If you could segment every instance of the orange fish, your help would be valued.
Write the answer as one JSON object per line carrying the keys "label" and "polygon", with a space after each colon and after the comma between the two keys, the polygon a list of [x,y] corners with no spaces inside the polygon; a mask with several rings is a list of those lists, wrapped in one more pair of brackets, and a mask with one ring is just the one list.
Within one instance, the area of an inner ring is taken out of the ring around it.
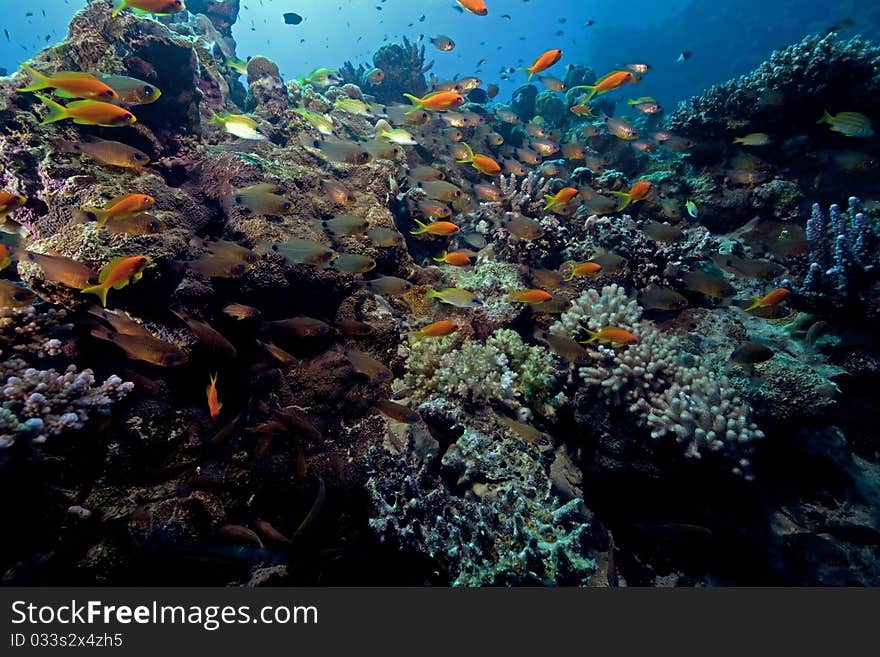
{"label": "orange fish", "polygon": [[103,209],[91,207],[84,207],[83,210],[90,215],[100,226],[104,226],[109,219],[121,219],[131,217],[139,214],[147,210],[153,206],[155,202],[154,198],[148,195],[142,194],[128,194],[110,200]]}
{"label": "orange fish", "polygon": [[468,144],[464,143],[463,145],[466,149],[467,153],[466,157],[456,160],[460,163],[469,163],[477,170],[487,175],[494,176],[501,172],[501,166],[492,158],[488,156],[480,154],[475,154]]}
{"label": "orange fish", "polygon": [[620,212],[631,204],[639,201],[645,198],[652,188],[652,183],[645,181],[639,181],[633,184],[629,192],[620,192],[614,191],[610,193],[626,200],[618,209]]}
{"label": "orange fish", "polygon": [[12,263],[12,253],[10,247],[4,244],[0,243],[0,272]]}
{"label": "orange fish", "polygon": [[752,305],[746,308],[746,312],[760,308],[764,308],[777,305],[787,298],[791,294],[790,290],[783,288],[777,288],[772,291],[763,297],[753,297]]}
{"label": "orange fish", "polygon": [[602,266],[598,263],[590,261],[579,263],[574,265],[568,277],[563,280],[566,282],[571,281],[577,276],[587,276],[595,274],[602,270]]}
{"label": "orange fish", "polygon": [[35,94],[36,98],[49,108],[49,113],[39,124],[43,126],[66,119],[72,119],[75,124],[84,125],[96,125],[106,127],[121,127],[133,124],[137,121],[136,117],[126,109],[113,104],[92,100],[78,100],[70,103],[65,107],[42,95]]}
{"label": "orange fish", "polygon": [[27,197],[14,192],[4,191],[0,191],[0,220],[2,220],[5,215],[22,206],[27,202]]}
{"label": "orange fish", "polygon": [[540,73],[551,67],[559,61],[563,55],[563,51],[559,49],[554,49],[545,52],[536,59],[532,66],[522,69],[530,72],[527,81],[530,81],[535,74]]}
{"label": "orange fish", "polygon": [[587,89],[589,94],[580,100],[579,105],[587,105],[594,96],[610,92],[626,84],[638,81],[637,75],[630,71],[613,71],[598,80],[594,85],[581,85],[573,88],[580,89]]}
{"label": "orange fish", "polygon": [[206,390],[207,400],[210,416],[212,420],[217,420],[223,405],[219,400],[216,386],[217,380],[217,374],[210,375],[210,383]]}
{"label": "orange fish", "polygon": [[458,4],[463,8],[470,13],[481,16],[486,16],[488,13],[488,9],[485,0],[457,0]]}
{"label": "orange fish", "polygon": [[433,111],[446,111],[455,109],[462,105],[465,101],[464,97],[456,91],[439,91],[430,93],[422,98],[419,98],[410,94],[402,94],[413,103],[413,107],[408,113],[415,112],[421,109],[427,109]]}
{"label": "orange fish", "polygon": [[573,200],[579,193],[578,189],[570,187],[567,187],[562,189],[553,196],[549,195],[545,195],[544,197],[547,202],[544,208],[546,210],[561,206]]}
{"label": "orange fish", "polygon": [[130,283],[134,283],[142,278],[143,270],[150,262],[148,256],[136,256],[115,258],[103,267],[99,275],[99,285],[83,288],[81,293],[98,295],[104,308],[106,306],[107,295],[110,289],[122,289]]}
{"label": "orange fish", "polygon": [[510,293],[505,297],[509,301],[520,302],[530,304],[541,304],[553,299],[553,295],[543,290],[537,289],[529,289]]}
{"label": "orange fish", "polygon": [[23,63],[22,67],[33,79],[31,84],[18,90],[20,92],[29,92],[47,89],[55,89],[58,96],[74,99],[89,99],[110,101],[118,99],[118,94],[110,87],[89,73],[68,71],[56,73],[54,77],[45,75]]}
{"label": "orange fish", "polygon": [[606,327],[597,332],[586,330],[591,337],[587,340],[581,343],[586,344],[595,342],[604,343],[610,343],[614,346],[622,346],[630,344],[636,344],[638,341],[637,337],[630,332],[622,328],[616,327]]}
{"label": "orange fish", "polygon": [[437,262],[443,262],[443,263],[455,266],[467,266],[471,264],[471,256],[465,252],[453,252],[449,253],[444,251],[440,257],[434,257],[433,260]]}
{"label": "orange fish", "polygon": [[418,330],[407,333],[414,341],[429,337],[438,337],[448,335],[456,331],[459,327],[457,323],[449,320],[441,320],[430,324]]}
{"label": "orange fish", "polygon": [[446,221],[437,221],[429,224],[425,224],[414,218],[415,223],[417,224],[418,228],[409,232],[413,235],[428,234],[442,236],[447,236],[459,232],[459,227],[454,223]]}

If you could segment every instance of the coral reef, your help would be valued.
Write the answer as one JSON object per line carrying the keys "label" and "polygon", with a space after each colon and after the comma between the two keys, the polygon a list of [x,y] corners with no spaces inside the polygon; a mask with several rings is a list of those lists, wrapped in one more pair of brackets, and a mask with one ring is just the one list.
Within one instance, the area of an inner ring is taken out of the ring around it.
{"label": "coral reef", "polygon": [[589,526],[581,510],[582,500],[575,498],[561,505],[551,493],[551,484],[542,466],[522,443],[502,436],[490,436],[467,428],[439,460],[439,474],[436,453],[420,458],[413,439],[407,443],[402,454],[394,455],[374,446],[369,455],[372,474],[366,485],[376,512],[370,524],[384,537],[432,556],[447,572],[454,586],[543,584],[548,585],[577,585],[586,583],[595,570],[595,561],[587,556]]}
{"label": "coral reef", "polygon": [[765,436],[749,418],[750,410],[724,376],[718,377],[711,364],[696,354],[687,354],[677,336],[659,330],[650,322],[641,320],[641,309],[617,284],[599,290],[589,290],[573,302],[572,306],[551,329],[555,334],[575,338],[582,337],[585,329],[596,332],[609,326],[627,329],[637,336],[639,343],[619,348],[598,346],[590,351],[596,362],[580,369],[581,378],[609,402],[641,416],[654,438],[670,436],[685,446],[685,456],[699,459],[704,452],[721,453],[726,461],[732,463],[733,472],[751,477],[749,455],[755,442]]}
{"label": "coral reef", "polygon": [[846,212],[837,205],[831,205],[827,214],[823,212],[819,204],[814,204],[806,226],[806,235],[809,245],[809,267],[803,279],[802,289],[805,294],[823,293],[834,296],[838,302],[864,302],[874,295],[880,269],[880,241],[858,198],[850,197]]}
{"label": "coral reef", "polygon": [[135,384],[123,381],[117,376],[111,376],[97,387],[93,371],[89,369],[79,371],[73,363],[61,372],[54,369],[40,369],[30,365],[61,355],[63,343],[56,336],[61,334],[66,312],[50,310],[42,313],[30,306],[22,308],[0,308],[0,358],[0,384],[4,398],[0,407],[0,449],[8,449],[17,441],[28,440],[32,443],[39,444],[68,430],[81,429],[91,416],[107,415],[114,404],[132,391]]}

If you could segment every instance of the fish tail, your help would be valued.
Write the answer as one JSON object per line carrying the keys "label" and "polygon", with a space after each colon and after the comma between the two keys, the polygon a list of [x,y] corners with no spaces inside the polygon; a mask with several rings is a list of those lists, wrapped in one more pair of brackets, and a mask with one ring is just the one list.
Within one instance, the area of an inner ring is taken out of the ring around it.
{"label": "fish tail", "polygon": [[48,77],[26,64],[21,64],[21,68],[30,75],[32,79],[30,85],[18,89],[19,92],[30,92],[50,88],[51,84]]}
{"label": "fish tail", "polygon": [[109,289],[109,287],[102,283],[97,285],[84,288],[80,290],[80,294],[94,294],[99,297],[102,307],[106,308],[107,304],[107,296]]}
{"label": "fish tail", "polygon": [[112,12],[110,17],[116,17],[125,9],[128,4],[128,0],[116,0],[117,3]]}
{"label": "fish tail", "polygon": [[753,297],[751,305],[745,309],[745,312],[749,312],[753,310],[761,307],[761,297]]}
{"label": "fish tail", "polygon": [[817,122],[817,124],[823,124],[825,123],[830,124],[832,121],[832,117],[828,111],[824,109],[823,114],[823,115]]}
{"label": "fish tail", "polygon": [[410,230],[410,234],[414,235],[418,235],[423,234],[427,232],[427,226],[423,223],[417,219],[414,220],[418,227],[416,230]]}
{"label": "fish tail", "polygon": [[535,74],[531,69],[524,69],[526,70],[530,73],[529,74],[527,78],[527,83],[531,81]]}
{"label": "fish tail", "polygon": [[[733,141],[734,144],[744,143],[744,138],[739,137],[735,137]],[[818,122],[821,123],[822,121]]]}
{"label": "fish tail", "polygon": [[218,125],[223,126],[225,123],[221,116],[212,110],[212,114],[211,118],[209,122],[210,125]]}
{"label": "fish tail", "polygon": [[626,199],[623,205],[616,209],[618,212],[623,210],[631,204],[633,200],[630,194],[626,192],[612,191],[611,194]]}
{"label": "fish tail", "polygon": [[436,290],[432,288],[427,291],[426,296],[428,298],[435,298],[442,299],[442,297],[441,293]]}
{"label": "fish tail", "polygon": [[591,331],[589,329],[585,329],[590,337],[585,341],[581,344],[589,344],[595,342],[599,340],[599,333]]}
{"label": "fish tail", "polygon": [[34,95],[45,105],[49,108],[49,112],[45,119],[41,121],[40,125],[46,125],[69,118],[69,112],[65,107],[46,97],[39,94]]}
{"label": "fish tail", "polygon": [[544,208],[545,211],[554,207],[557,203],[555,197],[545,194],[544,198],[547,202]]}
{"label": "fish tail", "polygon": [[98,223],[99,227],[103,227],[107,222],[109,218],[108,212],[104,209],[86,206],[82,208],[82,210],[90,220]]}
{"label": "fish tail", "polygon": [[455,160],[459,163],[474,163],[474,153],[471,147],[465,142],[463,142],[463,146],[467,149],[467,155],[464,159]]}
{"label": "fish tail", "polygon": [[409,100],[412,104],[413,108],[406,113],[408,114],[414,112],[424,107],[422,100],[413,95],[404,92],[403,96]]}
{"label": "fish tail", "polygon": [[447,251],[444,250],[441,255],[440,257],[433,257],[432,259],[437,262],[444,262],[447,254]]}
{"label": "fish tail", "polygon": [[589,93],[580,99],[579,104],[584,105],[588,104],[593,98],[597,92],[595,86],[587,85],[580,85],[573,88],[580,89],[586,89]]}
{"label": "fish tail", "polygon": [[406,332],[406,336],[414,343],[417,342],[425,337],[421,330],[417,330],[413,331]]}

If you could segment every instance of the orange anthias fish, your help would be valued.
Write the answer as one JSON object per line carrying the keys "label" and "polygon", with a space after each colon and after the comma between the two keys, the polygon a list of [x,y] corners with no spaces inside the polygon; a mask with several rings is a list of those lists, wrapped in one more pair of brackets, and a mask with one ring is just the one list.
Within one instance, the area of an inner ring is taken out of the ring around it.
{"label": "orange anthias fish", "polygon": [[153,206],[155,202],[154,198],[148,195],[142,194],[128,194],[110,200],[104,208],[84,207],[83,210],[90,215],[98,222],[99,226],[103,226],[111,219],[120,219],[134,216],[140,214]]}
{"label": "orange anthias fish", "polygon": [[501,166],[492,158],[488,156],[480,154],[475,154],[468,144],[464,142],[463,146],[467,149],[467,157],[456,161],[460,163],[469,163],[476,169],[482,173],[492,176],[498,175],[501,171]]}
{"label": "orange anthias fish", "polygon": [[511,301],[520,302],[530,304],[539,304],[544,303],[553,299],[553,295],[543,290],[537,289],[528,289],[523,291],[512,292],[507,295],[506,300]]}
{"label": "orange anthias fish", "polygon": [[575,264],[572,268],[567,278],[563,279],[566,282],[570,281],[579,276],[588,276],[596,274],[602,270],[602,266],[596,262],[588,261],[581,263]]}
{"label": "orange anthias fish", "polygon": [[443,262],[443,263],[455,266],[467,266],[471,264],[471,256],[465,252],[445,252],[444,250],[440,257],[434,257],[433,260],[437,262]]}
{"label": "orange anthias fish", "polygon": [[178,13],[184,11],[186,7],[183,0],[117,0],[117,5],[113,11],[112,16],[116,16],[127,8],[138,10],[145,13],[150,13],[158,15],[166,15]]}
{"label": "orange anthias fish", "polygon": [[580,190],[570,187],[565,187],[554,195],[545,195],[546,204],[544,210],[552,209],[566,204],[578,196]]}
{"label": "orange anthias fish", "polygon": [[639,201],[645,198],[652,188],[652,183],[645,181],[639,181],[633,184],[629,192],[620,192],[614,191],[610,193],[626,200],[618,209],[620,212],[631,204]]}
{"label": "orange anthias fish", "polygon": [[130,283],[134,283],[142,278],[143,270],[150,262],[148,256],[142,256],[121,257],[111,260],[100,272],[98,285],[82,288],[81,293],[98,295],[103,307],[106,307],[107,295],[110,289],[122,289]]}
{"label": "orange anthias fish", "polygon": [[439,91],[430,93],[422,98],[419,98],[410,94],[402,94],[413,103],[413,107],[408,113],[414,112],[424,108],[433,111],[448,111],[460,107],[465,101],[464,97],[456,91]]}
{"label": "orange anthias fish", "polygon": [[44,96],[34,94],[38,99],[49,108],[49,113],[39,124],[44,126],[61,120],[72,119],[75,124],[84,125],[96,125],[104,127],[120,127],[130,125],[137,121],[136,117],[126,109],[113,104],[92,100],[78,100],[70,103],[65,107]]}
{"label": "orange anthias fish", "polygon": [[457,323],[449,320],[441,320],[430,324],[418,330],[409,332],[407,335],[411,337],[415,341],[429,337],[438,337],[448,335],[456,331],[459,327]]}
{"label": "orange anthias fish", "polygon": [[787,298],[791,294],[790,290],[783,288],[776,288],[762,298],[754,297],[751,305],[745,309],[748,312],[755,309],[768,307],[777,305]]}
{"label": "orange anthias fish", "polygon": [[470,13],[481,16],[486,16],[488,13],[488,9],[485,0],[457,0],[458,4],[463,8]]}
{"label": "orange anthias fish", "polygon": [[217,420],[220,414],[223,404],[219,401],[217,389],[216,385],[217,381],[217,375],[210,375],[210,383],[206,390],[207,400],[210,416],[212,420]]}
{"label": "orange anthias fish", "polygon": [[60,72],[51,77],[41,73],[26,64],[22,64],[22,68],[32,77],[32,81],[29,85],[18,90],[20,92],[29,92],[47,89],[54,89],[57,95],[64,98],[77,99],[88,99],[110,101],[118,99],[118,95],[112,88],[89,73],[69,71]]}
{"label": "orange anthias fish", "polygon": [[589,344],[594,342],[605,343],[610,343],[614,346],[622,346],[631,344],[635,344],[639,341],[636,336],[630,332],[622,328],[616,327],[606,327],[597,332],[587,331],[590,336],[589,340],[583,341],[583,344]]}
{"label": "orange anthias fish", "polygon": [[14,192],[4,191],[0,191],[0,221],[7,214],[16,209],[23,206],[27,201],[27,197]]}
{"label": "orange anthias fish", "polygon": [[442,236],[447,236],[457,233],[460,229],[456,224],[446,221],[437,221],[429,224],[425,224],[414,218],[414,220],[418,227],[416,230],[411,230],[410,233],[414,235],[427,234]]}
{"label": "orange anthias fish", "polygon": [[614,71],[599,79],[595,85],[581,85],[574,88],[589,90],[589,94],[578,103],[585,106],[595,96],[610,92],[626,84],[636,82],[638,77],[631,71]]}
{"label": "orange anthias fish", "polygon": [[559,49],[554,49],[545,52],[536,59],[532,66],[522,69],[530,72],[527,81],[530,81],[535,74],[540,73],[550,68],[560,60],[563,54],[563,51]]}

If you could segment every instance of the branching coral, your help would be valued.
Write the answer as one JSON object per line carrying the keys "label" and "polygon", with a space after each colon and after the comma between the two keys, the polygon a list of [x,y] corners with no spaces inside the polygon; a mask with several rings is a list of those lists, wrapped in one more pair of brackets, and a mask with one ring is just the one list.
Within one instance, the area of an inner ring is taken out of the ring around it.
{"label": "branching coral", "polygon": [[499,436],[491,437],[468,427],[441,459],[440,475],[436,474],[432,455],[421,462],[410,440],[402,456],[393,456],[375,446],[367,456],[372,475],[366,486],[376,511],[370,525],[384,538],[396,540],[437,560],[447,571],[454,586],[537,584],[576,585],[585,583],[596,567],[586,548],[588,527],[580,511],[583,501],[575,498],[562,506],[550,492],[550,482],[544,469],[524,443]]}
{"label": "branching coral", "polygon": [[685,456],[699,458],[703,450],[717,452],[730,461],[734,472],[749,477],[749,455],[753,441],[763,438],[763,434],[748,418],[750,410],[724,376],[718,376],[710,359],[683,352],[679,339],[672,333],[660,331],[650,322],[641,319],[641,309],[620,287],[611,284],[600,291],[589,290],[573,302],[572,306],[550,330],[556,334],[582,338],[585,330],[597,331],[610,326],[623,328],[637,335],[638,343],[621,348],[601,346],[588,347],[595,363],[580,369],[580,376],[606,400],[640,416],[643,424],[650,428],[652,437],[658,438],[671,435],[686,446]]}
{"label": "branching coral", "polygon": [[132,383],[125,383],[117,376],[111,376],[98,387],[92,371],[88,369],[78,372],[74,365],[69,365],[63,373],[52,369],[39,369],[30,365],[27,360],[56,356],[61,352],[62,343],[55,336],[65,315],[64,311],[49,311],[41,314],[31,306],[19,309],[0,308],[0,345],[17,355],[0,361],[0,382],[2,386],[2,401],[0,405],[0,448],[6,448],[22,437],[28,437],[35,443],[39,443],[68,429],[82,429],[91,412],[106,413],[113,404],[134,389]]}
{"label": "branching coral", "polygon": [[809,293],[825,292],[836,295],[840,300],[857,300],[871,288],[866,283],[877,276],[880,266],[880,251],[877,238],[858,198],[850,197],[847,212],[843,212],[838,205],[831,205],[827,216],[818,204],[813,205],[811,215],[805,228],[809,245],[810,266],[803,282],[803,291]]}

